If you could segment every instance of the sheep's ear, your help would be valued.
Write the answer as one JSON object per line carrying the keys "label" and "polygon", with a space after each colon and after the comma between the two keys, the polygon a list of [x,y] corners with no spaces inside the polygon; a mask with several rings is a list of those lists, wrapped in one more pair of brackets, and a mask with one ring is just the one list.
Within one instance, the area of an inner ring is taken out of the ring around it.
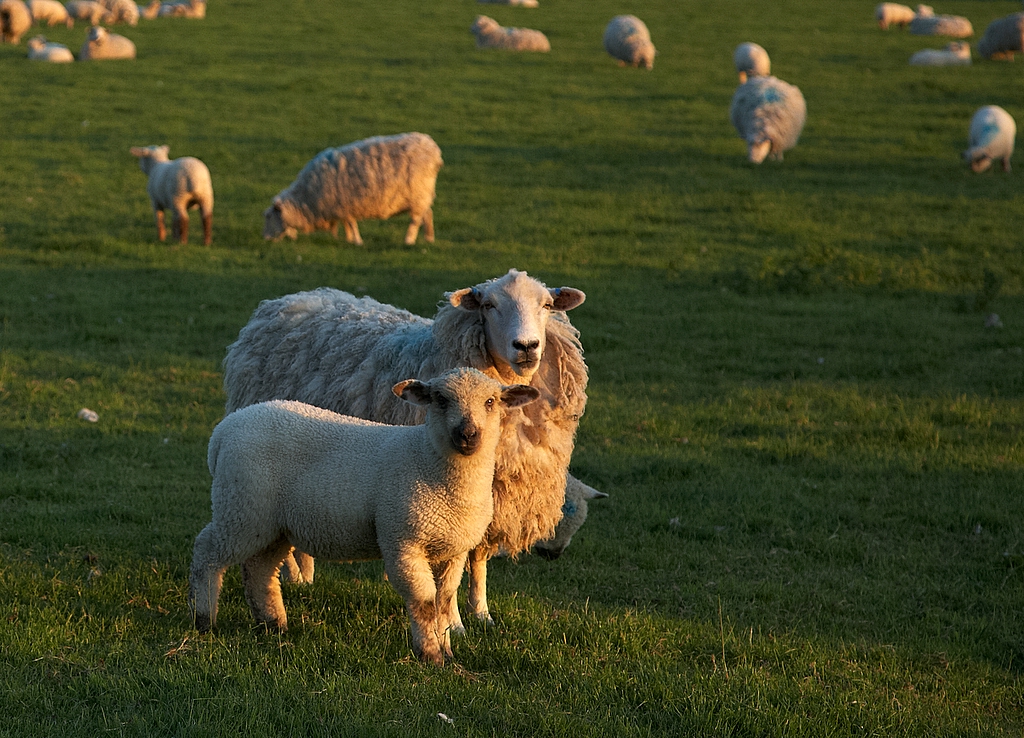
{"label": "sheep's ear", "polygon": [[536,388],[526,385],[510,385],[502,388],[501,399],[505,406],[511,408],[517,407],[531,403],[540,397],[540,392]]}
{"label": "sheep's ear", "polygon": [[148,150],[143,147],[130,147],[130,154],[136,157],[143,157],[148,155]]}
{"label": "sheep's ear", "polygon": [[393,386],[392,390],[394,394],[404,400],[413,404],[422,406],[429,405],[431,400],[430,395],[430,390],[426,384],[418,380],[413,379],[409,379],[398,383]]}
{"label": "sheep's ear", "polygon": [[161,152],[165,155],[169,155],[169,145],[162,145],[158,147],[157,146],[157,151]]}
{"label": "sheep's ear", "polygon": [[482,302],[482,296],[479,290],[474,287],[470,287],[455,291],[447,295],[449,302],[452,306],[470,311],[475,311],[480,310]]}
{"label": "sheep's ear", "polygon": [[282,212],[282,201],[278,198],[276,196],[272,203],[272,209],[278,212]]}
{"label": "sheep's ear", "polygon": [[551,295],[554,300],[553,309],[560,311],[568,311],[578,306],[584,302],[585,298],[585,294],[581,291],[577,289],[569,287],[562,287],[549,290]]}
{"label": "sheep's ear", "polygon": [[593,499],[606,498],[610,496],[606,493],[601,492],[588,486],[584,485],[583,497],[588,500]]}

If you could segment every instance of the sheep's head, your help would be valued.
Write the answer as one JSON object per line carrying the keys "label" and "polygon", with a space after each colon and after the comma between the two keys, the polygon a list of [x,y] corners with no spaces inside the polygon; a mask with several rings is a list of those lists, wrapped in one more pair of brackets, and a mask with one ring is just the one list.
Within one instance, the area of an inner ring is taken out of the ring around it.
{"label": "sheep's head", "polygon": [[533,402],[541,394],[534,388],[522,385],[504,386],[474,369],[460,367],[426,382],[411,379],[400,382],[393,387],[394,394],[409,402],[427,408],[426,424],[438,450],[453,449],[463,456],[471,456],[482,448],[494,451],[499,440],[501,409],[517,407]]}
{"label": "sheep's head", "polygon": [[989,169],[992,163],[992,158],[986,154],[982,153],[975,154],[972,149],[962,153],[964,160],[970,164],[972,170],[976,173],[980,173]]}
{"label": "sheep's head", "polygon": [[140,169],[148,175],[154,163],[161,163],[169,161],[169,146],[165,145],[156,146],[157,145],[142,147],[130,147],[130,154],[138,158]]}
{"label": "sheep's head", "polygon": [[39,35],[28,40],[27,47],[29,51],[41,51],[46,47],[47,41],[46,37],[42,35]]}
{"label": "sheep's head", "polygon": [[265,240],[278,241],[285,237],[295,240],[297,236],[297,229],[286,224],[284,215],[282,202],[279,198],[275,198],[271,206],[264,211],[265,223],[263,234]]}
{"label": "sheep's head", "polygon": [[483,15],[478,15],[470,30],[475,34],[487,34],[492,32],[496,29],[500,28],[498,22],[491,18]]}
{"label": "sheep's head", "polygon": [[107,30],[101,26],[93,25],[89,30],[87,36],[87,41],[90,43],[100,44],[105,42],[109,35]]}
{"label": "sheep's head", "polygon": [[525,273],[512,269],[505,276],[474,286],[447,294],[450,304],[460,309],[479,312],[483,323],[487,350],[490,358],[500,375],[508,381],[521,381],[528,384],[539,367],[545,348],[547,323],[553,311],[568,311],[580,305],[586,297],[582,291],[568,287],[550,289]]}
{"label": "sheep's head", "polygon": [[557,559],[569,545],[573,536],[583,524],[587,518],[589,500],[608,497],[608,495],[596,490],[570,475],[567,480],[565,499],[562,509],[563,517],[556,528],[554,537],[550,539],[536,543],[533,552],[548,560]]}

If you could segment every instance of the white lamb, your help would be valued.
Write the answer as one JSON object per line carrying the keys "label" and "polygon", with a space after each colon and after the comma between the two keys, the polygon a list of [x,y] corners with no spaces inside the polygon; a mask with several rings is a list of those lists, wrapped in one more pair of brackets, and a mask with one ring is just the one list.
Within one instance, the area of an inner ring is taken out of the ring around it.
{"label": "white lamb", "polygon": [[734,94],[730,109],[730,118],[738,133],[748,143],[748,158],[752,163],[759,164],[769,155],[776,160],[782,160],[783,153],[796,145],[806,120],[806,105],[803,95],[797,87],[771,76],[752,78],[738,87]]}
{"label": "white lamb", "polygon": [[[478,619],[490,621],[486,595],[486,560],[501,549],[515,556],[537,542],[554,538],[567,497],[567,473],[577,426],[586,404],[587,369],[576,329],[564,314],[584,302],[585,294],[572,288],[549,289],[523,272],[512,270],[500,278],[448,293],[432,321],[372,299],[326,288],[262,302],[227,352],[223,367],[228,411],[268,399],[293,399],[379,422],[413,424],[424,422],[422,412],[396,400],[389,387],[407,375],[428,379],[456,367],[474,367],[505,384],[524,383],[539,389],[542,400],[505,415],[493,486],[495,514],[483,543],[470,556],[469,606]],[[291,578],[311,581],[314,562],[297,554],[298,564]],[[456,610],[451,618],[459,631],[462,623]],[[581,521],[587,510],[580,506],[575,513]]]}
{"label": "white lamb", "polygon": [[357,221],[368,219],[386,219],[403,212],[410,212],[410,222],[404,241],[406,245],[414,245],[422,223],[426,241],[434,242],[433,207],[437,174],[443,164],[440,148],[429,135],[414,132],[364,139],[339,148],[326,148],[304,166],[293,183],[279,193],[265,212],[264,239],[277,241],[284,236],[295,239],[298,232],[309,233],[318,230],[329,230],[336,238],[339,222],[343,223],[347,242],[362,245]]}
{"label": "white lamb", "polygon": [[132,0],[101,0],[107,11],[104,21],[109,24],[116,24],[120,23],[137,26],[140,16],[138,5]]}
{"label": "white lamb", "polygon": [[74,58],[72,53],[68,47],[57,43],[47,42],[46,38],[40,35],[32,38],[27,42],[28,52],[28,57],[30,60],[56,63],[66,63],[73,62]]}
{"label": "white lamb", "polygon": [[970,43],[965,42],[950,42],[945,49],[927,49],[919,51],[913,54],[909,61],[909,65],[930,66],[947,66],[970,65],[971,61]]}
{"label": "white lamb", "polygon": [[989,24],[977,45],[977,52],[984,58],[994,60],[1005,60],[1012,61],[1015,54],[1024,51],[1024,12],[1019,12],[995,20]]}
{"label": "white lamb", "polygon": [[620,66],[629,65],[633,67],[643,66],[649,70],[653,69],[656,50],[651,40],[650,32],[642,20],[632,15],[621,15],[613,18],[606,26],[603,37],[604,47],[608,54],[617,59]]}
{"label": "white lamb", "polygon": [[751,42],[745,42],[736,47],[733,57],[735,67],[741,84],[747,81],[748,77],[770,76],[770,59],[765,49],[758,44]]}
{"label": "white lamb", "polygon": [[492,49],[533,52],[550,52],[550,43],[546,36],[541,31],[532,29],[500,26],[496,20],[483,15],[478,15],[470,29],[475,36],[477,49]]}
{"label": "white lamb", "polygon": [[139,167],[148,177],[147,190],[155,215],[159,241],[163,242],[167,238],[163,211],[169,208],[173,212],[172,233],[183,245],[188,241],[189,220],[188,210],[198,207],[202,218],[205,245],[209,246],[212,241],[212,220],[214,200],[212,181],[208,168],[202,161],[193,157],[183,157],[173,160],[169,160],[169,146],[132,147],[129,152],[139,159]]}
{"label": "white lamb", "polygon": [[538,0],[477,0],[478,3],[487,4],[494,4],[512,6],[531,8],[539,7],[539,3]]}
{"label": "white lamb", "polygon": [[972,118],[969,131],[969,148],[963,152],[963,159],[970,164],[973,171],[978,173],[986,171],[994,160],[1002,159],[1003,169],[1007,172],[1011,171],[1010,159],[1013,153],[1015,145],[1016,125],[1014,120],[1006,110],[999,106],[989,105],[979,109]]}
{"label": "white lamb", "polygon": [[901,4],[888,2],[883,2],[876,6],[875,13],[875,17],[881,29],[886,30],[892,25],[907,26],[913,19],[916,13],[910,7]]}
{"label": "white lamb", "polygon": [[107,9],[102,3],[91,0],[71,0],[64,5],[71,19],[87,21],[91,25],[95,25],[105,20]]}
{"label": "white lamb", "polygon": [[963,17],[950,15],[926,15],[918,13],[910,23],[909,28],[910,33],[916,35],[925,35],[944,36],[954,38],[966,38],[973,35],[973,28],[969,20]]}
{"label": "white lamb", "polygon": [[32,23],[32,17],[27,5],[21,0],[0,0],[0,42],[18,44],[21,38],[29,29]]}
{"label": "white lamb", "polygon": [[127,38],[118,34],[111,33],[101,26],[92,26],[89,30],[86,40],[80,50],[78,61],[99,60],[136,59],[136,48],[134,43]]}
{"label": "white lamb", "polygon": [[256,620],[285,631],[287,622],[277,570],[293,545],[320,557],[346,561],[383,558],[389,581],[402,596],[410,616],[414,651],[419,657],[439,665],[452,655],[450,614],[469,550],[481,540],[493,513],[491,486],[502,415],[537,399],[540,391],[523,385],[505,386],[475,370],[463,367],[426,382],[409,379],[393,386],[394,394],[426,410],[426,423],[418,426],[393,426],[371,423],[294,401],[274,401],[248,406],[229,415],[213,430],[207,462],[212,476],[212,520],[195,539],[190,579],[190,605],[199,631],[214,626],[224,571],[234,564],[242,565],[246,599]]}
{"label": "white lamb", "polygon": [[73,27],[74,22],[64,5],[56,0],[28,0],[28,7],[34,22],[41,25],[45,22],[49,26],[60,25],[64,25],[69,28]]}

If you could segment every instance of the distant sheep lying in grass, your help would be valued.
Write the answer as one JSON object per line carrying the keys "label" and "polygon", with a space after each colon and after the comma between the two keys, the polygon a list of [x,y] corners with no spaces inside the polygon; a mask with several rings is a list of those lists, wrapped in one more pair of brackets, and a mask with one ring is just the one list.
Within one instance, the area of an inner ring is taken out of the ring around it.
{"label": "distant sheep lying in grass", "polygon": [[201,213],[204,236],[204,246],[212,243],[212,219],[214,199],[211,176],[205,163],[193,157],[183,157],[173,160],[169,160],[169,146],[160,146],[132,147],[129,152],[139,159],[139,167],[148,177],[147,190],[155,215],[159,240],[163,242],[167,238],[163,212],[169,208],[173,212],[172,233],[183,245],[188,241],[189,220],[188,210],[198,207]]}
{"label": "distant sheep lying in grass", "polygon": [[950,42],[945,49],[926,49],[914,53],[909,60],[909,65],[926,66],[948,66],[971,65],[971,58],[970,43],[962,42]]}
{"label": "distant sheep lying in grass", "polygon": [[733,57],[734,63],[741,84],[747,81],[748,77],[770,76],[770,59],[765,49],[758,44],[751,42],[747,42],[736,46]]}
{"label": "distant sheep lying in grass", "polygon": [[1015,54],[1024,51],[1024,12],[1019,12],[993,21],[986,29],[983,35],[977,44],[977,51],[983,58],[993,60],[1013,60]]}
{"label": "distant sheep lying in grass", "polygon": [[424,426],[392,426],[372,423],[294,401],[274,401],[252,405],[228,415],[212,432],[207,461],[212,477],[212,521],[196,537],[190,576],[190,604],[198,630],[209,630],[215,623],[224,570],[241,563],[246,599],[256,620],[285,631],[287,620],[277,572],[291,546],[299,546],[318,557],[347,561],[383,558],[388,579],[405,601],[412,627],[413,648],[418,657],[441,666],[450,655],[451,614],[468,553],[481,540],[494,512],[491,488],[502,416],[539,398],[538,389],[517,384],[505,386],[474,369],[461,368],[426,382],[409,379],[394,385],[394,394],[427,410]]}
{"label": "distant sheep lying in grass", "polygon": [[969,131],[969,148],[963,152],[963,159],[970,164],[973,171],[978,173],[986,171],[991,165],[993,161],[1001,159],[1004,171],[1009,172],[1011,168],[1010,161],[1015,146],[1016,124],[1008,112],[999,106],[991,105],[980,108],[972,118]]}
{"label": "distant sheep lying in grass", "polygon": [[118,34],[111,33],[101,26],[94,26],[89,29],[87,38],[80,50],[79,61],[99,60],[136,59],[136,48],[134,43],[127,38]]}
{"label": "distant sheep lying in grass", "polygon": [[347,242],[362,245],[357,221],[368,219],[386,219],[403,212],[410,212],[410,222],[405,238],[405,245],[414,245],[422,224],[427,242],[435,241],[432,210],[437,174],[443,164],[440,149],[430,136],[414,132],[364,139],[342,147],[325,149],[304,166],[293,183],[279,193],[265,212],[264,239],[277,240],[284,236],[294,239],[298,233],[328,230],[337,237],[338,222],[343,223]]}
{"label": "distant sheep lying in grass", "polygon": [[133,26],[137,26],[140,16],[139,6],[132,0],[101,0],[107,11],[104,22],[108,24],[127,24]]}
{"label": "distant sheep lying in grass", "polygon": [[886,30],[892,25],[907,26],[913,19],[916,13],[910,7],[900,4],[888,2],[883,2],[876,6],[875,13],[875,17],[878,24],[881,29]]}
{"label": "distant sheep lying in grass", "polygon": [[56,0],[29,0],[27,4],[34,22],[41,25],[45,22],[49,26],[60,25],[64,25],[69,28],[73,27],[74,22],[64,5]]}
{"label": "distant sheep lying in grass", "polygon": [[782,160],[783,153],[796,145],[806,120],[806,104],[800,89],[772,76],[752,78],[738,87],[734,94],[730,109],[730,118],[739,135],[748,143],[748,160],[759,165],[769,155],[776,160]]}
{"label": "distant sheep lying in grass", "polygon": [[56,63],[66,63],[73,62],[74,58],[72,53],[68,47],[61,44],[47,42],[46,38],[40,35],[29,40],[27,44],[28,50],[28,57],[30,60]]}
{"label": "distant sheep lying in grass", "polygon": [[950,15],[926,15],[918,14],[909,24],[910,33],[916,35],[923,35],[944,36],[954,38],[966,38],[973,35],[973,28],[969,20],[963,17]]}
{"label": "distant sheep lying in grass", "polygon": [[478,3],[487,4],[495,4],[531,8],[535,8],[539,6],[538,0],[477,0]]}
{"label": "distant sheep lying in grass", "polygon": [[82,20],[88,22],[92,27],[106,20],[107,10],[102,3],[91,0],[70,0],[65,6],[69,16],[75,20]]}
{"label": "distant sheep lying in grass", "polygon": [[550,44],[547,38],[541,31],[523,28],[508,28],[500,26],[495,20],[486,16],[480,15],[475,20],[470,30],[476,38],[476,49],[495,49],[517,51],[540,52],[550,52]]}
{"label": "distant sheep lying in grass", "polygon": [[22,35],[28,31],[32,24],[32,17],[27,5],[21,0],[0,0],[0,42],[15,44],[20,43]]}
{"label": "distant sheep lying in grass", "polygon": [[170,17],[192,19],[203,19],[206,15],[206,2],[202,0],[183,0],[176,2],[161,2],[161,0],[153,0],[142,12],[142,17],[148,20]]}
{"label": "distant sheep lying in grass", "polygon": [[621,15],[613,18],[606,26],[603,37],[604,47],[608,54],[619,61],[620,66],[644,67],[649,70],[653,69],[656,52],[647,26],[638,17],[631,15]]}

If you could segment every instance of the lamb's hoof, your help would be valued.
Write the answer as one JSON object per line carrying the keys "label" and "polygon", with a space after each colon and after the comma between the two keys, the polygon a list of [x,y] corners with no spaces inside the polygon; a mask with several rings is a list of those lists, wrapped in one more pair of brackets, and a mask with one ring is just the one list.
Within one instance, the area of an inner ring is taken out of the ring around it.
{"label": "lamb's hoof", "polygon": [[480,613],[474,613],[477,619],[487,628],[494,627],[495,623],[493,619],[487,611]]}
{"label": "lamb's hoof", "polygon": [[461,623],[456,624],[449,625],[449,631],[451,635],[456,636],[464,636],[466,633],[466,627]]}
{"label": "lamb's hoof", "polygon": [[209,615],[196,613],[194,616],[194,622],[196,630],[202,633],[210,632],[212,628],[212,623]]}

